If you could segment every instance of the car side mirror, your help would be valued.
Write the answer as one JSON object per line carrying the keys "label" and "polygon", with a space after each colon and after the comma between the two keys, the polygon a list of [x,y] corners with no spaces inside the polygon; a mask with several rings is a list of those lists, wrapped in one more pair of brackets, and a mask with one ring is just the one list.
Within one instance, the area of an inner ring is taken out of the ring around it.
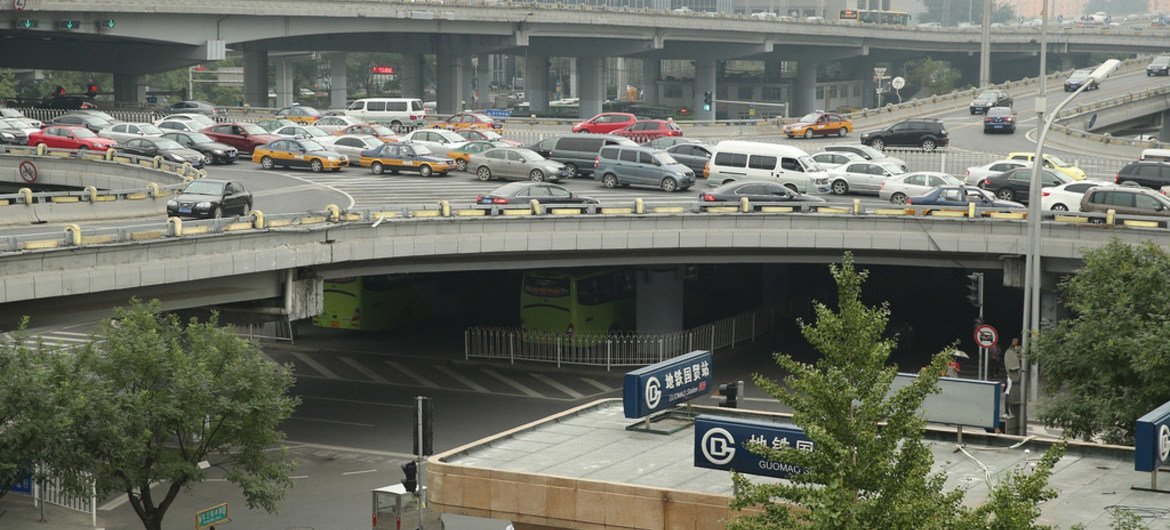
{"label": "car side mirror", "polygon": [[525,163],[527,159],[521,158],[519,160],[520,163]]}

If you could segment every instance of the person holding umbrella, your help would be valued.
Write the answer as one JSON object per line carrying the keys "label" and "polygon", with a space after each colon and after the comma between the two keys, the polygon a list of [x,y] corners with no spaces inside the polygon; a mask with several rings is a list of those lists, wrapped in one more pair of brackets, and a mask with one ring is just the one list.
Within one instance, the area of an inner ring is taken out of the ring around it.
{"label": "person holding umbrella", "polygon": [[959,359],[969,359],[968,354],[958,349],[952,350],[952,360],[946,366],[944,374],[945,377],[958,377],[960,372],[960,364]]}

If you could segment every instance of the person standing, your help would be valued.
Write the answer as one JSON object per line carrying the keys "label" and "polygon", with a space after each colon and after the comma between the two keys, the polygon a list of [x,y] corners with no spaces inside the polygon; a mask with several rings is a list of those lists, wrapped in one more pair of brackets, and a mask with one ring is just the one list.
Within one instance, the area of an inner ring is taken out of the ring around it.
{"label": "person standing", "polygon": [[1018,337],[1011,340],[1011,344],[1004,354],[1004,367],[1008,381],[1007,397],[1008,411],[1009,415],[1018,408],[1020,401],[1020,381],[1021,369],[1020,346]]}

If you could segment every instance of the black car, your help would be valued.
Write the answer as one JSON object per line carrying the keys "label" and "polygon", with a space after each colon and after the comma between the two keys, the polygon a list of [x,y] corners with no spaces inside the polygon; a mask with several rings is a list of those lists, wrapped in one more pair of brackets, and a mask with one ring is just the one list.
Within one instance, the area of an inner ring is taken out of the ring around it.
{"label": "black car", "polygon": [[200,152],[205,165],[234,163],[238,157],[238,150],[232,146],[215,141],[203,133],[197,132],[169,132],[163,134],[162,138],[170,139],[187,148]]}
{"label": "black car", "polygon": [[791,205],[810,204],[822,204],[827,202],[823,198],[799,193],[793,191],[782,184],[776,182],[754,181],[740,181],[722,185],[699,195],[699,204],[726,202],[738,204],[742,198],[747,198],[750,204],[774,205],[779,204]]}
{"label": "black car", "polygon": [[66,114],[50,120],[49,124],[83,126],[95,133],[103,129],[115,125],[113,123],[100,116],[84,114]]}
{"label": "black car", "polygon": [[921,147],[925,151],[932,151],[938,147],[946,147],[949,143],[949,135],[942,122],[937,119],[923,118],[919,119],[911,119],[896,123],[884,129],[866,133],[861,136],[861,143],[880,150],[888,146]]}
{"label": "black car", "polygon": [[1074,92],[1087,82],[1089,84],[1085,89],[1086,91],[1100,88],[1097,83],[1091,80],[1090,74],[1094,71],[1090,68],[1075,70],[1064,83],[1064,92]]}
{"label": "black car", "polygon": [[1170,56],[1157,56],[1148,64],[1146,70],[1147,76],[1170,76]]}
{"label": "black car", "polygon": [[[1009,170],[1002,173],[984,178],[977,186],[992,193],[999,199],[1009,201],[1016,201],[1026,204],[1029,200],[1029,193],[1032,168],[1028,167]],[[1072,181],[1069,177],[1059,172],[1047,169],[1043,169],[1040,175],[1041,187],[1052,187]]]}
{"label": "black car", "polygon": [[576,195],[563,186],[542,182],[513,182],[499,187],[484,195],[477,196],[475,203],[486,205],[519,204],[527,204],[532,200],[536,200],[542,204],[598,204],[597,199]]}
{"label": "black car", "polygon": [[163,110],[164,115],[187,113],[203,114],[214,119],[225,117],[227,114],[225,110],[208,102],[195,100],[189,101],[180,101],[173,104]]}
{"label": "black car", "polygon": [[115,147],[118,152],[152,158],[158,156],[166,160],[177,163],[188,163],[197,168],[201,168],[205,165],[203,155],[198,151],[185,147],[173,140],[160,137],[141,137],[129,139],[119,143]]}
{"label": "black car", "polygon": [[1120,169],[1115,179],[1116,184],[1131,182],[1144,187],[1159,190],[1164,186],[1170,185],[1170,164],[1153,160],[1134,161]]}
{"label": "black car", "polygon": [[695,176],[701,176],[712,154],[711,147],[700,143],[679,143],[665,150],[673,157],[673,158],[695,172]]}
{"label": "black car", "polygon": [[1005,107],[994,107],[986,111],[984,119],[983,130],[984,134],[998,132],[1014,133],[1016,129],[1015,114],[1012,109]]}
{"label": "black car", "polygon": [[239,182],[207,179],[194,180],[176,197],[167,201],[168,216],[218,218],[233,214],[247,215],[253,208],[253,196]]}
{"label": "black car", "polygon": [[969,107],[970,114],[986,113],[989,109],[996,107],[1012,107],[1013,103],[1013,99],[1007,92],[999,90],[989,90],[981,92],[970,104]]}
{"label": "black car", "polygon": [[682,144],[703,144],[702,140],[679,136],[663,136],[639,144],[645,147],[649,147],[659,149],[667,149]]}
{"label": "black car", "polygon": [[4,120],[0,118],[0,144],[21,145],[27,145],[28,141],[28,135],[24,129],[9,124]]}

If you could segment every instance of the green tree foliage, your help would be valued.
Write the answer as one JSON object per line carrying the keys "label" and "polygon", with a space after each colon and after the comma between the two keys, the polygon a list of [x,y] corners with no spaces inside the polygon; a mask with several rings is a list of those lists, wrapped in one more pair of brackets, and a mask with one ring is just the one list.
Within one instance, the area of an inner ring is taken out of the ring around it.
{"label": "green tree foliage", "polygon": [[[124,492],[147,530],[161,530],[164,515],[180,491],[207,478],[199,463],[206,461],[242,489],[248,506],[273,512],[290,484],[291,465],[276,425],[289,417],[299,401],[287,394],[294,380],[288,369],[265,361],[254,343],[241,339],[222,327],[214,316],[208,322],[181,322],[173,315],[161,313],[157,301],[145,304],[134,300],[129,308],[118,310],[118,319],[103,324],[91,342],[82,348],[63,391],[80,397],[72,402],[72,445],[55,457],[54,467],[91,473],[99,496],[113,491]],[[150,487],[155,483],[163,484],[160,497]]]}
{"label": "green tree foliage", "polygon": [[937,94],[948,93],[954,90],[961,79],[961,72],[945,61],[936,61],[929,57],[906,62],[904,68],[906,81],[911,90],[917,89],[924,90],[929,94]]}
{"label": "green tree foliage", "polygon": [[[917,17],[919,22],[936,22],[946,26],[956,26],[960,23],[982,24],[982,0],[968,0],[964,1],[948,0],[921,0],[926,11]],[[1001,0],[995,2],[992,8],[991,23],[1007,23],[1017,21],[1017,15],[1013,6],[1008,2]]]}
{"label": "green tree foliage", "polygon": [[1040,404],[1040,416],[1047,424],[1062,427],[1069,436],[1087,439],[1098,436],[1107,442],[1133,444],[1135,419],[1170,399],[1170,383],[1164,377],[1170,367],[1170,265],[1170,256],[1165,249],[1149,242],[1131,246],[1115,239],[1102,247],[1085,253],[1083,266],[1059,285],[1060,297],[1073,316],[1042,332],[1038,342],[1038,361],[1047,394]]}
{"label": "green tree foliage", "polygon": [[6,100],[14,98],[18,95],[18,85],[13,71],[9,69],[0,69],[0,101]]}
{"label": "green tree foliage", "polygon": [[775,355],[776,362],[788,374],[781,383],[756,375],[756,384],[793,410],[793,420],[815,444],[813,452],[753,445],[753,452],[803,468],[806,472],[774,484],[754,484],[741,474],[732,475],[737,489],[730,508],[762,507],[763,513],[743,515],[729,522],[728,528],[738,530],[793,528],[833,529],[878,528],[949,529],[960,528],[1029,529],[1038,512],[1036,505],[1053,494],[1045,488],[1048,474],[1064,448],[1050,452],[1031,475],[1013,474],[993,488],[991,501],[975,510],[962,506],[963,491],[943,491],[945,475],[930,472],[933,460],[930,449],[922,440],[925,420],[917,414],[924,399],[939,389],[938,382],[952,351],[938,352],[913,382],[894,392],[889,392],[898,368],[887,364],[894,342],[881,338],[891,315],[887,306],[867,307],[861,301],[861,287],[869,273],[855,270],[851,256],[847,253],[841,265],[829,268],[838,286],[838,311],[820,302],[814,305],[816,324],[800,323],[803,336],[823,355],[813,364],[800,363],[784,353]]}

